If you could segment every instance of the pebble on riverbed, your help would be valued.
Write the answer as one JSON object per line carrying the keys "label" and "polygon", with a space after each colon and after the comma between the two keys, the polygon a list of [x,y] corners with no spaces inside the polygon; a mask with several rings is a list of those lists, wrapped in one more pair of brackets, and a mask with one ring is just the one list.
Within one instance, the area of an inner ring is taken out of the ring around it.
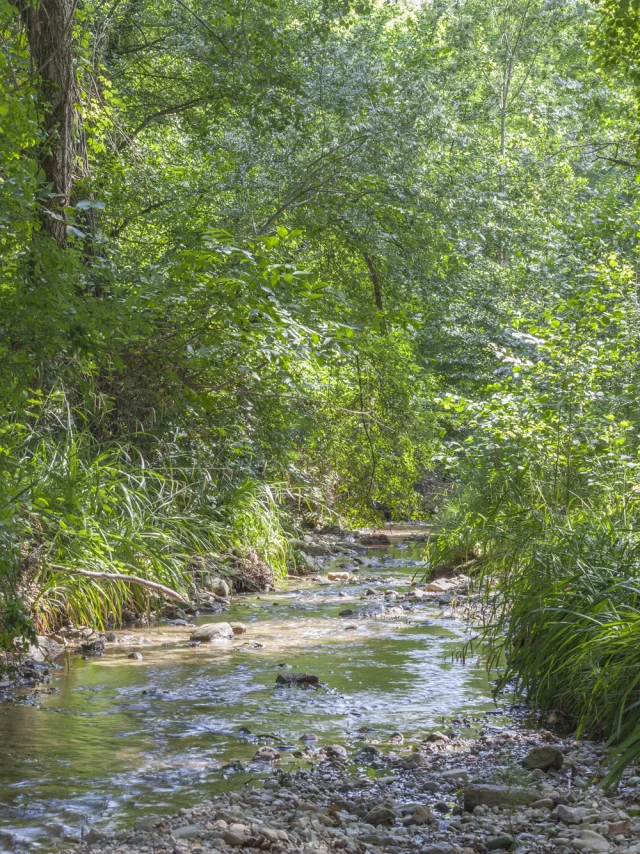
{"label": "pebble on riverbed", "polygon": [[[352,755],[340,744],[318,749],[307,747],[304,753],[317,763],[292,775],[276,770],[260,787],[218,795],[198,807],[168,818],[157,816],[98,841],[99,831],[91,831],[83,849],[88,854],[210,854],[244,849],[252,854],[270,849],[275,854],[327,854],[340,851],[349,854],[407,854],[482,854],[489,851],[509,851],[518,854],[573,854],[595,852],[606,854],[640,854],[640,789],[626,779],[617,794],[606,793],[587,783],[592,776],[601,772],[602,746],[569,738],[561,740],[546,731],[532,731],[518,725],[486,726],[476,738],[436,737],[409,751],[385,754],[373,745],[366,745]],[[253,758],[258,764],[275,767],[282,755],[272,746],[262,746]],[[535,776],[525,768],[529,757],[529,765],[548,765],[548,774],[537,767]]]}

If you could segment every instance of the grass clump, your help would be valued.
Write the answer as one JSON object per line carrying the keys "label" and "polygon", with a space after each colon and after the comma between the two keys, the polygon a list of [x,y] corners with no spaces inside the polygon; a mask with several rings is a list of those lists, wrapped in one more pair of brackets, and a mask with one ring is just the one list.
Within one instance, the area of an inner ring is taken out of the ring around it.
{"label": "grass clump", "polygon": [[[98,441],[89,429],[78,429],[68,409],[64,430],[53,429],[45,416],[29,428],[14,426],[12,445],[2,459],[1,473],[5,498],[2,532],[4,547],[0,561],[0,601],[5,649],[15,636],[29,631],[29,612],[38,631],[51,630],[62,622],[103,627],[108,620],[118,621],[124,608],[143,613],[156,594],[142,586],[121,581],[90,578],[74,574],[76,570],[116,573],[159,583],[187,597],[191,578],[188,568],[192,556],[232,551],[249,567],[259,561],[263,575],[279,576],[286,572],[287,546],[276,488],[247,479],[240,483],[221,484],[204,457],[150,435],[136,437],[134,442]],[[62,412],[62,400],[56,406]]]}

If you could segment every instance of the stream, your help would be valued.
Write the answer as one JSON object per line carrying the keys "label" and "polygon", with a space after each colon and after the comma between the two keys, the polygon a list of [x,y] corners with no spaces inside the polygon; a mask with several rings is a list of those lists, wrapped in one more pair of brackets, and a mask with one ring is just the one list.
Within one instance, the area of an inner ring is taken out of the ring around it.
{"label": "stream", "polygon": [[[356,743],[361,727],[370,727],[381,744],[397,730],[409,741],[445,726],[470,727],[472,717],[495,708],[485,667],[475,660],[463,663],[453,655],[468,636],[466,623],[447,615],[435,604],[419,605],[403,619],[387,620],[337,616],[342,609],[362,607],[365,588],[406,591],[420,565],[421,545],[398,540],[390,547],[368,549],[354,583],[291,578],[279,583],[277,592],[234,597],[227,613],[198,617],[197,624],[224,620],[245,622],[248,632],[227,646],[189,647],[190,628],[163,624],[119,633],[124,642],[108,645],[105,657],[85,660],[71,653],[53,677],[51,693],[41,693],[35,702],[0,703],[0,851],[52,850],[80,837],[87,828],[113,829],[144,815],[171,812],[197,803],[222,790],[240,787],[271,769],[251,760],[259,746],[269,744],[281,750],[280,768],[293,767],[303,733],[316,733],[319,745]],[[275,687],[276,676],[291,670],[315,673],[327,687],[316,690]],[[142,661],[127,658],[131,651],[142,652]],[[324,560],[325,576],[334,561]]]}

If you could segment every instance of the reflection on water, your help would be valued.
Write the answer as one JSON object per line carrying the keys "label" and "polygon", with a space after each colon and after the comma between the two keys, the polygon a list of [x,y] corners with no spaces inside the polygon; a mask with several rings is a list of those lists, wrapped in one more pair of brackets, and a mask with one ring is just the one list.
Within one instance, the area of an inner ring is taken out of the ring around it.
{"label": "reflection on water", "polygon": [[[362,606],[361,594],[367,585],[323,584],[294,580],[277,593],[237,599],[227,615],[200,618],[199,623],[220,619],[243,621],[248,633],[228,647],[187,646],[190,629],[162,626],[132,634],[132,645],[110,649],[104,658],[85,661],[74,655],[53,680],[57,693],[43,696],[37,706],[0,704],[0,851],[23,846],[51,848],[57,838],[71,838],[89,826],[109,826],[143,812],[157,813],[193,803],[222,788],[240,785],[259,770],[248,765],[259,743],[271,743],[283,749],[281,765],[296,761],[286,753],[298,748],[301,734],[315,731],[321,744],[355,742],[363,725],[376,728],[371,737],[381,741],[398,729],[409,739],[441,724],[441,718],[493,708],[486,672],[481,665],[459,663],[452,655],[465,637],[465,626],[452,620],[430,618],[429,608],[418,610],[406,621],[355,620],[336,616],[342,609]],[[371,549],[373,569],[362,567],[361,575],[375,574],[397,590],[408,584],[416,564],[410,550],[394,549],[387,555]],[[275,679],[282,666],[317,674],[329,690],[275,689]],[[126,658],[132,647],[143,652],[142,662]],[[241,647],[248,641],[260,641],[264,648]],[[245,768],[224,767],[240,759]]]}

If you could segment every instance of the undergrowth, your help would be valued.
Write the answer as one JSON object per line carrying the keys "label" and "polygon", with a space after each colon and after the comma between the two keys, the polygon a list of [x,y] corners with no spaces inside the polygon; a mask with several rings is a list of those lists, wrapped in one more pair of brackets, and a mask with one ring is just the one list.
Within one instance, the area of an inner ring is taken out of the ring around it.
{"label": "undergrowth", "polygon": [[473,582],[482,595],[482,614],[478,642],[490,648],[488,666],[500,665],[499,691],[508,685],[542,713],[557,712],[580,736],[602,737],[608,740],[611,762],[604,777],[604,784],[616,783],[625,769],[640,759],[640,539],[635,526],[639,508],[599,507],[579,502],[568,511],[561,511],[542,501],[532,506],[504,493],[491,507],[476,489],[468,489],[454,499],[429,546],[429,567],[440,566],[473,549],[478,557]]}
{"label": "undergrowth", "polygon": [[29,611],[39,632],[54,628],[63,620],[103,627],[109,618],[117,620],[125,607],[140,612],[149,607],[150,592],[139,585],[74,575],[76,569],[136,576],[163,584],[185,595],[191,578],[186,570],[191,556],[235,550],[239,554],[258,554],[276,576],[286,573],[287,545],[277,487],[246,478],[225,483],[203,455],[150,435],[136,436],[134,442],[98,441],[89,429],[78,426],[66,399],[61,395],[44,409],[34,424],[5,426],[5,448],[0,470],[4,500],[1,512],[0,590],[5,648],[16,634],[26,634]]}

